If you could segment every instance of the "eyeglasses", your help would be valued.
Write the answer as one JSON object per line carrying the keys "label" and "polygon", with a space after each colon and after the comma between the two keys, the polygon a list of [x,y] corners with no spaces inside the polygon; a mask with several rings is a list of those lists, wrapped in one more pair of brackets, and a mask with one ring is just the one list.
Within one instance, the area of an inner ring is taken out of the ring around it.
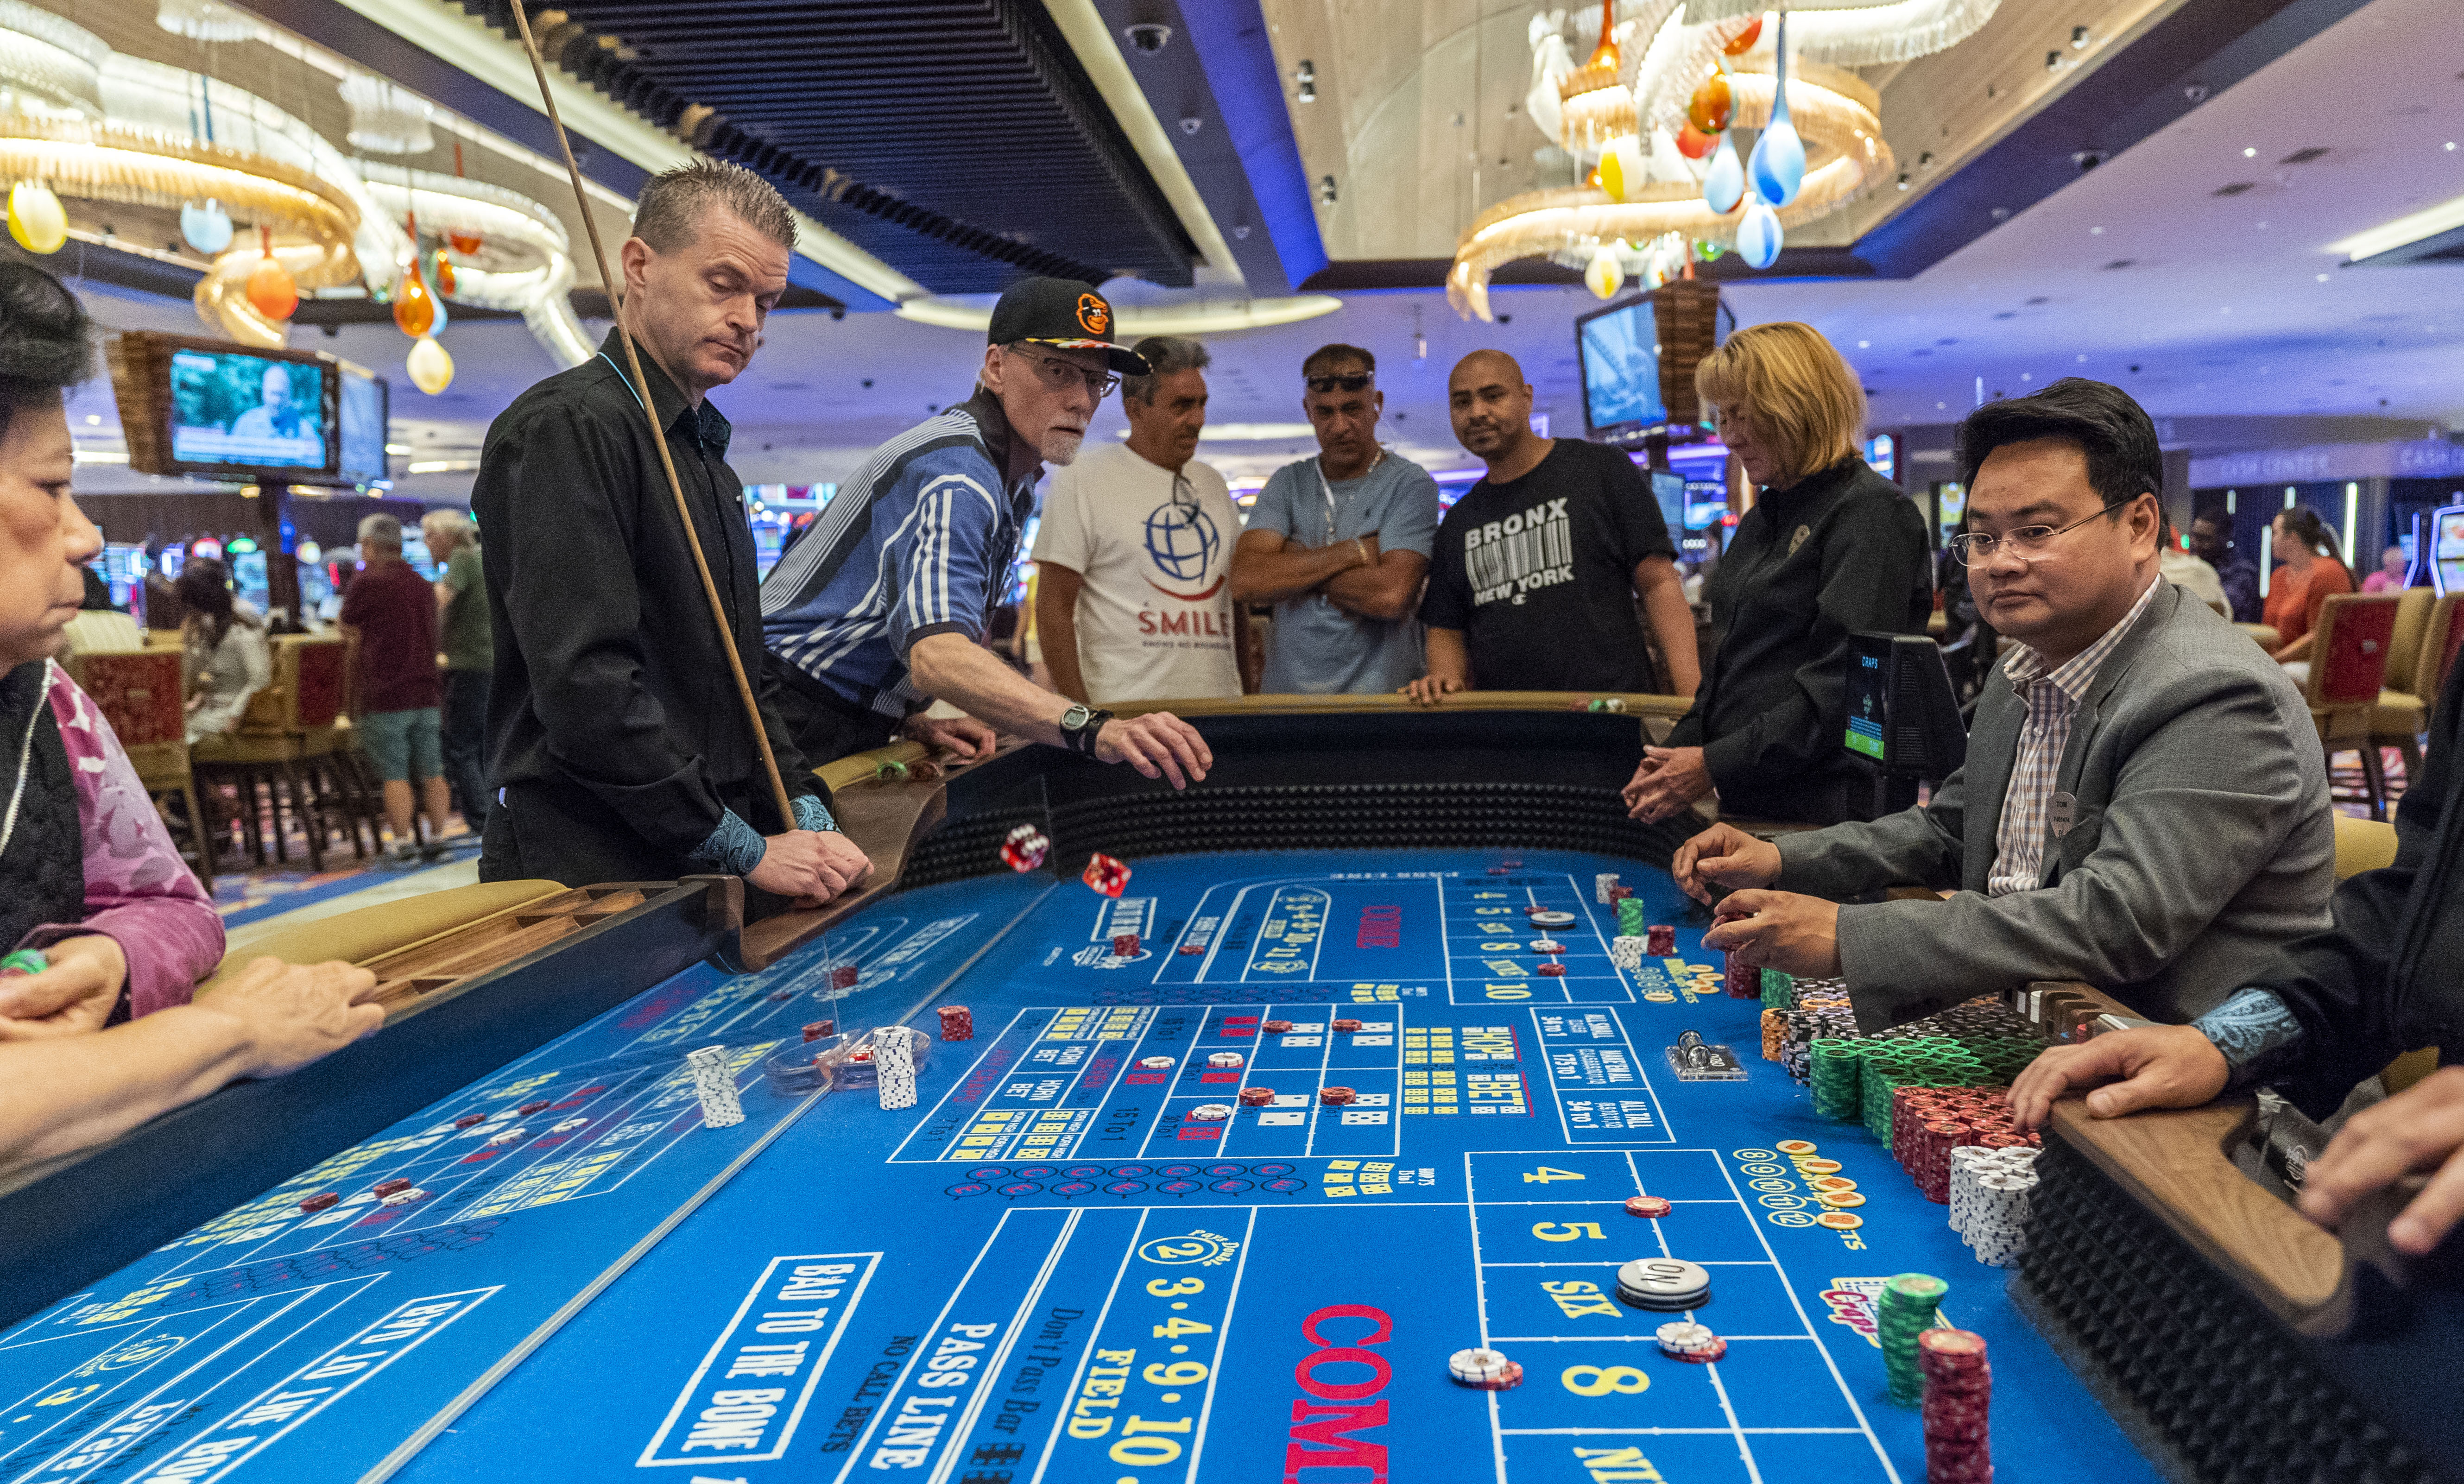
{"label": "eyeglasses", "polygon": [[1306,383],[1310,391],[1323,394],[1338,390],[1356,391],[1369,387],[1375,379],[1373,371],[1344,374],[1306,377]]}
{"label": "eyeglasses", "polygon": [[1087,368],[1064,360],[1030,351],[1013,349],[1011,353],[1030,361],[1035,367],[1044,385],[1049,390],[1066,392],[1083,384],[1099,403],[1120,384],[1120,376],[1111,372]]}
{"label": "eyeglasses", "polygon": [[2106,514],[2127,508],[2143,495],[2101,507],[2097,512],[2059,528],[2041,525],[2023,527],[1999,536],[1984,534],[1967,534],[1952,538],[1948,543],[1955,556],[1967,567],[1980,566],[2007,543],[2012,553],[2025,562],[2039,559],[2050,552],[2054,538]]}

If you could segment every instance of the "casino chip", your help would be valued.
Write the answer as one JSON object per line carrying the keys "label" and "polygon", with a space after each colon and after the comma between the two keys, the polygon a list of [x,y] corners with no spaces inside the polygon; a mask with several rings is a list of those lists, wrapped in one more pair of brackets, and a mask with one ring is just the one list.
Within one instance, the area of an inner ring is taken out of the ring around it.
{"label": "casino chip", "polygon": [[1727,1341],[1701,1323],[1682,1320],[1661,1324],[1655,1334],[1662,1353],[1679,1360],[1695,1364],[1709,1364],[1723,1358],[1727,1349]]}
{"label": "casino chip", "polygon": [[410,1187],[384,1195],[380,1204],[389,1207],[396,1207],[407,1204],[428,1194],[425,1189],[414,1187]]}
{"label": "casino chip", "polygon": [[1212,1068],[1236,1068],[1244,1065],[1244,1058],[1242,1053],[1229,1051],[1209,1053],[1207,1057],[1207,1065]]}
{"label": "casino chip", "polygon": [[1555,939],[1544,937],[1533,941],[1529,945],[1530,950],[1536,953],[1547,954],[1561,954],[1567,951],[1566,945]]}
{"label": "casino chip", "polygon": [[1324,1105],[1342,1105],[1352,1103],[1356,1096],[1354,1089],[1340,1085],[1327,1085],[1320,1088],[1319,1101]]}
{"label": "casino chip", "polygon": [[298,1204],[299,1210],[304,1213],[316,1213],[329,1209],[338,1204],[341,1198],[338,1192],[326,1191],[314,1194],[301,1200]]}
{"label": "casino chip", "polygon": [[1239,1096],[1241,1105],[1254,1107],[1271,1105],[1276,1096],[1272,1088],[1261,1086],[1250,1086],[1243,1088]]}
{"label": "casino chip", "polygon": [[1293,1023],[1286,1019],[1267,1019],[1261,1024],[1262,1034],[1272,1035],[1279,1035],[1290,1032],[1293,1028]]}
{"label": "casino chip", "polygon": [[1485,1348],[1469,1348],[1454,1352],[1449,1358],[1448,1366],[1450,1375],[1457,1383],[1473,1388],[1494,1390],[1511,1389],[1523,1381],[1523,1367],[1500,1352]]}
{"label": "casino chip", "polygon": [[478,1125],[486,1121],[484,1115],[474,1114],[470,1114],[458,1118],[453,1121],[453,1126],[457,1129],[466,1129]]}
{"label": "casino chip", "polygon": [[1623,1206],[1628,1213],[1639,1217],[1653,1218],[1665,1217],[1673,1211],[1673,1204],[1665,1198],[1646,1194],[1627,1198]]}
{"label": "casino chip", "polygon": [[1175,1065],[1175,1060],[1172,1057],[1155,1056],[1140,1058],[1138,1064],[1141,1068],[1153,1070],[1167,1069]]}
{"label": "casino chip", "polygon": [[1222,1122],[1231,1118],[1235,1110],[1229,1105],[1218,1103],[1199,1104],[1191,1109],[1187,1116],[1189,1120],[1199,1122]]}
{"label": "casino chip", "polygon": [[517,1110],[519,1115],[526,1116],[548,1108],[550,1104],[549,1100],[539,1100],[521,1104]]}
{"label": "casino chip", "polygon": [[1572,928],[1576,924],[1575,915],[1566,910],[1529,910],[1527,921],[1535,928],[1551,929]]}
{"label": "casino chip", "polygon": [[1566,972],[1566,967],[1560,962],[1551,961],[1536,966],[1534,972],[1546,976],[1563,976]]}
{"label": "casino chip", "polygon": [[410,1188],[411,1182],[406,1178],[395,1177],[379,1182],[372,1187],[372,1192],[381,1197],[386,1196]]}
{"label": "casino chip", "polygon": [[1337,1017],[1331,1020],[1331,1029],[1338,1034],[1351,1034],[1358,1032],[1361,1028],[1361,1021],[1355,1018]]}
{"label": "casino chip", "polygon": [[1632,1307],[1668,1312],[1681,1312],[1700,1307],[1709,1297],[1709,1274],[1697,1263],[1670,1257],[1654,1257],[1631,1260],[1617,1270],[1617,1298]]}

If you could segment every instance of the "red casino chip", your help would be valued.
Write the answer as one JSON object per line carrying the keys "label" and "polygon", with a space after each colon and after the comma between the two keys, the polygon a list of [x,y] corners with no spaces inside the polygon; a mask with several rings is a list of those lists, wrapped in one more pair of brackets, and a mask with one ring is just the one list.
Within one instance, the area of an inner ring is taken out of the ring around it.
{"label": "red casino chip", "polygon": [[406,1178],[395,1177],[379,1182],[372,1188],[373,1193],[381,1197],[394,1193],[410,1188],[412,1182]]}
{"label": "red casino chip", "polygon": [[304,1213],[315,1213],[330,1209],[339,1203],[341,1198],[337,1192],[323,1191],[305,1198],[298,1203],[299,1210]]}
{"label": "red casino chip", "polygon": [[1665,1198],[1649,1195],[1639,1195],[1625,1199],[1624,1208],[1629,1214],[1648,1218],[1658,1218],[1669,1215],[1673,1210],[1673,1204]]}
{"label": "red casino chip", "polygon": [[1319,1099],[1323,1105],[1340,1105],[1352,1103],[1357,1096],[1353,1088],[1340,1085],[1330,1085],[1320,1088]]}

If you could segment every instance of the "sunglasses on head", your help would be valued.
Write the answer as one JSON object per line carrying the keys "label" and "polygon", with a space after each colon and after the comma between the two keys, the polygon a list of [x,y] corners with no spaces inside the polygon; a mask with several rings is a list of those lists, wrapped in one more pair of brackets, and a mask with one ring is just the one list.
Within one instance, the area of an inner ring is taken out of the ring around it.
{"label": "sunglasses on head", "polygon": [[1327,393],[1338,390],[1357,391],[1368,387],[1374,380],[1374,372],[1359,372],[1334,375],[1313,376],[1305,378],[1309,390],[1318,393]]}

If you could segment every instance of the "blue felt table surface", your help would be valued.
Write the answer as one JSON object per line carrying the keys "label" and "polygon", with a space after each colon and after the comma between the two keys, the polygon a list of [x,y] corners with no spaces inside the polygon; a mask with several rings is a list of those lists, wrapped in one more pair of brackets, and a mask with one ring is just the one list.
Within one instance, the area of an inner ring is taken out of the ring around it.
{"label": "blue felt table surface", "polygon": [[[1923,1479],[1920,1415],[1889,1402],[1870,1314],[1882,1279],[1912,1269],[1947,1279],[1944,1315],[1991,1342],[1994,1468],[2004,1481],[2155,1476],[1911,1182],[1861,1126],[1822,1120],[1759,1043],[1760,1003],[1685,988],[1657,958],[1619,973],[1594,874],[1617,872],[1701,965],[1700,928],[1663,873],[1580,854],[1362,851],[1139,861],[1120,901],[1045,876],[988,878],[893,896],[760,975],[691,970],[0,1336],[0,1479],[524,1479],[1067,1481],[1371,1480]],[[796,1097],[771,1091],[760,1063],[811,1020],[938,1027],[927,999],[971,1007],[975,1039],[932,1045],[914,1108],[883,1111],[871,1087]],[[1703,1264],[1713,1282],[1696,1317],[1730,1342],[1712,1366],[1663,1357],[1652,1335],[1669,1318],[1615,1301],[1617,1264],[1665,1255]],[[1806,1174],[1776,1144],[1808,1142],[1866,1197],[1854,1231],[1816,1226]],[[746,1121],[705,1129],[683,1054],[705,1044],[731,1048]],[[1686,1029],[1736,1049],[1747,1080],[1681,1082],[1664,1055]],[[1519,1387],[1487,1393],[1452,1383],[1447,1356],[1485,1343],[1525,1367]],[[1575,912],[1575,927],[1534,930],[1530,905]],[[1642,1191],[1674,1203],[1658,1220],[1623,1210]],[[417,1194],[389,1207],[371,1189],[396,1178]],[[853,964],[858,988],[834,994],[829,970]]]}

